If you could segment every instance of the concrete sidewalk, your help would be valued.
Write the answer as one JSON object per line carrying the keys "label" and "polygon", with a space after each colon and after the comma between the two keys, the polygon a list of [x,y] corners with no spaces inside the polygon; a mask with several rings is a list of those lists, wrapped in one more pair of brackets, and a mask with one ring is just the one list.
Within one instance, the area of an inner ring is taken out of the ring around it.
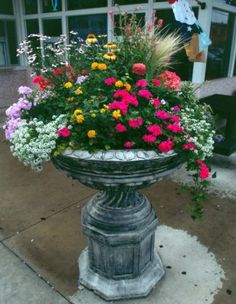
{"label": "concrete sidewalk", "polygon": [[[0,304],[54,304],[67,303],[94,304],[107,303],[86,289],[78,289],[77,284],[78,274],[77,259],[86,243],[81,231],[80,218],[81,208],[94,192],[78,183],[63,176],[50,164],[46,165],[43,173],[35,173],[29,168],[24,167],[10,155],[9,148],[1,139],[0,148]],[[236,304],[236,261],[235,257],[236,247],[235,237],[236,233],[236,197],[233,190],[236,186],[236,156],[228,158],[215,157],[213,161],[215,167],[223,166],[219,171],[220,178],[208,200],[205,212],[205,221],[201,223],[192,221],[185,207],[190,198],[188,194],[180,191],[180,183],[186,180],[186,174],[183,170],[179,171],[173,180],[169,179],[160,182],[144,191],[157,210],[161,225],[158,231],[156,245],[167,268],[166,276],[147,298],[116,302],[126,304],[201,304],[205,303],[222,304]],[[223,176],[220,175],[221,169],[225,170]],[[225,276],[226,280],[220,281]]]}

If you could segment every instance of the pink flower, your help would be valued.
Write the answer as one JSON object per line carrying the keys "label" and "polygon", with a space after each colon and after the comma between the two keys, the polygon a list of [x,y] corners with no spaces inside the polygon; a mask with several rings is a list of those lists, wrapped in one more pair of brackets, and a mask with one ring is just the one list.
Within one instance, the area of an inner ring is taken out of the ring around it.
{"label": "pink flower", "polygon": [[122,98],[122,102],[124,102],[126,104],[130,104],[136,107],[137,107],[139,103],[138,102],[137,98],[134,96],[130,94],[128,94],[128,95]]}
{"label": "pink flower", "polygon": [[128,104],[123,103],[125,102],[119,101],[115,101],[113,102],[108,105],[109,107],[109,109],[110,111],[119,109],[120,110],[122,114],[127,114],[128,112]]}
{"label": "pink flower", "polygon": [[162,141],[158,146],[159,150],[162,152],[166,153],[173,149],[174,145],[174,143],[169,139],[165,141]]}
{"label": "pink flower", "polygon": [[134,64],[133,64],[132,68],[132,72],[137,75],[145,75],[146,73],[146,65],[142,63],[136,63]]}
{"label": "pink flower", "polygon": [[152,96],[151,92],[150,91],[145,89],[140,89],[142,90],[139,90],[138,94],[141,98],[142,97],[146,99],[150,99]]}
{"label": "pink flower", "polygon": [[170,114],[169,113],[165,111],[157,110],[155,113],[155,115],[159,118],[164,120],[169,118],[170,116]]}
{"label": "pink flower", "polygon": [[205,179],[209,177],[209,169],[205,163],[201,160],[200,159],[195,162],[199,165],[200,171],[199,176],[201,179]]}
{"label": "pink flower", "polygon": [[166,129],[173,132],[174,133],[180,133],[184,132],[184,128],[179,125],[175,124],[171,124],[167,125]]}
{"label": "pink flower", "polygon": [[142,138],[144,142],[148,142],[151,143],[155,142],[156,138],[154,135],[149,134],[145,134],[145,136],[144,134]]}
{"label": "pink flower", "polygon": [[191,151],[195,150],[196,146],[194,143],[190,142],[183,145],[183,150],[193,150]]}
{"label": "pink flower", "polygon": [[128,141],[124,143],[124,147],[126,148],[130,148],[133,147],[134,144],[132,143],[134,142]]}
{"label": "pink flower", "polygon": [[104,82],[107,86],[111,86],[111,85],[115,84],[116,80],[116,78],[112,77],[108,77],[110,78],[106,78],[104,81]]}
{"label": "pink flower", "polygon": [[121,90],[117,90],[114,94],[113,96],[116,98],[123,98],[129,95],[130,94],[126,91],[128,90],[122,89]]}
{"label": "pink flower", "polygon": [[162,85],[161,84],[161,81],[158,79],[154,79],[152,80],[153,84],[153,85],[158,86]]}
{"label": "pink flower", "polygon": [[123,124],[120,123],[115,126],[115,130],[119,133],[125,132],[127,129]]}
{"label": "pink flower", "polygon": [[159,75],[160,80],[164,81],[164,84],[165,88],[169,88],[173,90],[177,90],[179,89],[181,84],[181,80],[179,76],[175,73],[167,70],[165,72]]}
{"label": "pink flower", "polygon": [[154,98],[151,100],[151,104],[155,106],[156,107],[160,107],[161,105],[160,100],[158,98]]}
{"label": "pink flower", "polygon": [[173,111],[176,113],[180,111],[180,107],[177,105],[173,107]]}
{"label": "pink flower", "polygon": [[129,126],[132,128],[139,128],[143,123],[143,119],[141,118],[136,118],[134,119],[130,119],[129,122]]}
{"label": "pink flower", "polygon": [[58,135],[62,137],[69,137],[71,133],[69,129],[66,127],[59,129],[57,132]]}
{"label": "pink flower", "polygon": [[180,117],[176,115],[172,115],[171,117],[171,121],[176,122],[174,123],[179,123],[181,119],[180,118]]}
{"label": "pink flower", "polygon": [[161,127],[155,124],[154,124],[149,126],[148,125],[147,130],[153,134],[155,136],[163,135],[162,134],[162,129],[160,128]]}
{"label": "pink flower", "polygon": [[149,82],[144,79],[141,79],[136,82],[136,87],[144,87],[148,86],[149,83],[147,83]]}

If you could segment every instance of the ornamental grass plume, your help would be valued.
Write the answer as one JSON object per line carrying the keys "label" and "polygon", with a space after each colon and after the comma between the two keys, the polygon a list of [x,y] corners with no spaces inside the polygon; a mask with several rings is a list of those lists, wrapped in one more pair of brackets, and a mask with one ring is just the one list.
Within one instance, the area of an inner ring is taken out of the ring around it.
{"label": "ornamental grass plume", "polygon": [[[159,153],[168,153],[173,149],[185,163],[192,176],[195,186],[194,203],[191,209],[195,218],[201,218],[203,208],[200,202],[207,187],[210,173],[206,161],[212,154],[215,134],[209,109],[199,102],[190,83],[182,84],[179,76],[169,69],[173,55],[179,50],[179,37],[175,34],[164,34],[160,27],[161,22],[154,18],[146,28],[142,27],[135,14],[131,16],[126,14],[118,16],[118,24],[114,24],[114,37],[116,41],[111,41],[104,44],[93,33],[84,41],[73,31],[67,45],[64,34],[52,45],[48,37],[37,34],[32,34],[20,44],[18,54],[25,54],[33,71],[33,90],[24,86],[19,88],[20,98],[6,112],[5,135],[14,156],[37,171],[41,170],[43,163],[60,154],[67,149],[77,149],[95,152],[99,150],[122,149],[136,149],[153,150]],[[43,48],[37,47],[43,44]]]}

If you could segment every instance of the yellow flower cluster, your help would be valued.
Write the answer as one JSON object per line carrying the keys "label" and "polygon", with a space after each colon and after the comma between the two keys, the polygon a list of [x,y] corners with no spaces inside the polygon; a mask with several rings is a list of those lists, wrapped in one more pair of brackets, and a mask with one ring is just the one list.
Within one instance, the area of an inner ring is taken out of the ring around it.
{"label": "yellow flower cluster", "polygon": [[68,89],[72,87],[74,85],[70,82],[66,82],[64,85],[64,87]]}
{"label": "yellow flower cluster", "polygon": [[106,70],[107,69],[107,65],[103,63],[94,62],[91,64],[91,68],[93,69]]}
{"label": "yellow flower cluster", "polygon": [[119,80],[115,82],[115,86],[121,88],[121,87],[125,87],[126,90],[129,91],[131,90],[131,85],[130,84],[126,82],[124,83],[123,81]]}
{"label": "yellow flower cluster", "polygon": [[116,59],[116,55],[114,53],[110,52],[105,54],[104,53],[103,58],[111,61],[117,60]]}
{"label": "yellow flower cluster", "polygon": [[83,123],[85,119],[83,113],[83,111],[79,109],[76,109],[74,112],[74,116],[76,117],[76,121],[79,123]]}
{"label": "yellow flower cluster", "polygon": [[88,34],[86,40],[84,41],[88,44],[97,43],[98,41],[95,35],[93,34]]}
{"label": "yellow flower cluster", "polygon": [[112,112],[112,116],[116,119],[118,119],[122,116],[120,110],[115,110]]}
{"label": "yellow flower cluster", "polygon": [[104,103],[103,108],[100,109],[100,113],[104,113],[110,108],[105,104]]}

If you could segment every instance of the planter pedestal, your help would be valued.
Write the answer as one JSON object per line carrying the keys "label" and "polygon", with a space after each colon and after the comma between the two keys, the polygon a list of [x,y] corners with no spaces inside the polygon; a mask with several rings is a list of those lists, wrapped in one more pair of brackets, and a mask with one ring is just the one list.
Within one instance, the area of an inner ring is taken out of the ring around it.
{"label": "planter pedestal", "polygon": [[88,249],[84,250],[79,259],[80,279],[80,283],[91,289],[104,298],[108,300],[115,299],[139,297],[146,296],[164,274],[164,270],[160,258],[154,251],[154,236],[157,225],[157,219],[154,211],[151,205],[145,196],[131,188],[121,187],[116,188],[109,188],[96,194],[83,209],[82,214],[82,220],[83,230],[88,239]]}
{"label": "planter pedestal", "polygon": [[155,212],[147,198],[137,190],[157,181],[161,177],[169,173],[181,163],[179,156],[172,152],[166,155],[158,154],[153,151],[114,151],[91,154],[83,151],[66,151],[63,155],[53,159],[55,166],[71,177],[79,179],[83,184],[101,190],[92,197],[82,211],[82,221],[83,231],[88,241],[88,246],[82,253],[79,258],[80,283],[107,300],[112,300],[142,297],[146,296],[161,278],[165,272],[160,258],[154,250],[155,231],[158,223]]}

